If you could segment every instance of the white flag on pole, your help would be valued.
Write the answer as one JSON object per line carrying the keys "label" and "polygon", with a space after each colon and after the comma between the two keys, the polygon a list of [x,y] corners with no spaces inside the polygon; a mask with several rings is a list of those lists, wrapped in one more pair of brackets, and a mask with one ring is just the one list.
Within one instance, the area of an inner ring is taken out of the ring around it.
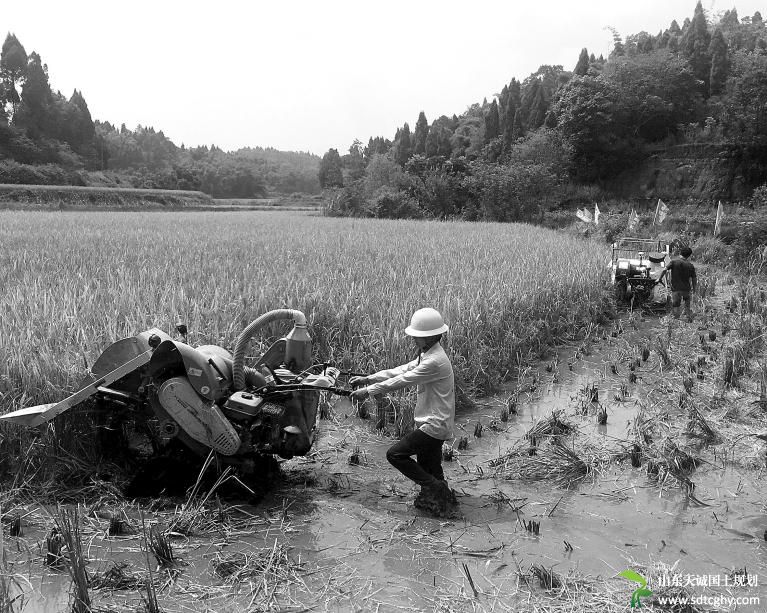
{"label": "white flag on pole", "polygon": [[721,201],[719,201],[718,204],[715,222],[714,231],[714,236],[718,236],[721,230],[721,223],[723,216],[723,207]]}
{"label": "white flag on pole", "polygon": [[653,222],[653,225],[657,224],[661,224],[667,216],[670,210],[666,204],[659,198],[658,201]]}
{"label": "white flag on pole", "polygon": [[630,231],[634,229],[637,225],[639,221],[639,216],[633,208],[632,208],[629,216],[627,228]]}
{"label": "white flag on pole", "polygon": [[587,223],[591,223],[593,220],[590,211],[584,208],[585,209],[577,209],[576,215],[579,219]]}
{"label": "white flag on pole", "polygon": [[597,204],[595,202],[594,215],[594,221],[595,225],[598,225],[599,221],[600,212]]}

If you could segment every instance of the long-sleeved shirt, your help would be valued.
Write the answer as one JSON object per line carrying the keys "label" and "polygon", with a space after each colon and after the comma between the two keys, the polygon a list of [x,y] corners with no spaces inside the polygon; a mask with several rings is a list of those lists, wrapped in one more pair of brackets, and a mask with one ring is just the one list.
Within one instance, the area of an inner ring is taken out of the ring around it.
{"label": "long-sleeved shirt", "polygon": [[436,343],[416,359],[406,364],[392,369],[379,371],[368,377],[369,385],[365,388],[371,396],[400,389],[414,385],[417,385],[417,399],[414,415],[416,427],[428,435],[440,440],[452,439],[455,414],[454,376],[451,363],[440,343]]}

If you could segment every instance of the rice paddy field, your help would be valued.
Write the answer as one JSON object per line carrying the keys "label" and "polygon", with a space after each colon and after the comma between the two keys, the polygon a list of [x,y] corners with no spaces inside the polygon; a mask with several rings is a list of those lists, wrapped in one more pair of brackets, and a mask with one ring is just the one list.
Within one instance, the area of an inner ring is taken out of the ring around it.
{"label": "rice paddy field", "polygon": [[[636,598],[650,612],[761,611],[767,567],[767,431],[766,291],[757,281],[702,267],[694,323],[637,312],[615,313],[606,298],[607,248],[530,226],[336,219],[281,212],[89,213],[0,211],[0,412],[55,400],[73,391],[106,344],[154,326],[171,333],[178,320],[188,324],[190,345],[214,343],[230,348],[241,329],[266,310],[285,307],[302,309],[309,319],[317,357],[361,372],[403,362],[413,351],[403,331],[413,310],[428,304],[441,310],[451,328],[447,343],[462,386],[476,402],[457,411],[455,438],[442,449],[445,473],[460,502],[456,517],[436,519],[412,508],[415,486],[387,465],[386,451],[395,433],[378,427],[345,399],[326,400],[318,441],[309,455],[283,462],[280,479],[258,505],[219,499],[217,486],[233,476],[225,470],[212,487],[197,485],[182,498],[126,499],[106,467],[90,465],[86,417],[54,420],[42,434],[2,426],[0,509],[4,525],[0,571],[0,610],[45,613],[100,611],[233,611],[627,612]],[[47,473],[41,455],[58,467]]]}
{"label": "rice paddy field", "polygon": [[267,310],[290,307],[302,310],[309,318],[318,358],[364,371],[404,361],[413,351],[403,332],[414,309],[429,305],[441,310],[451,328],[449,342],[457,370],[467,391],[490,392],[510,372],[559,338],[575,336],[603,313],[607,250],[551,231],[519,225],[345,220],[284,213],[236,212],[226,213],[69,213],[0,211],[0,394],[0,411],[56,400],[75,387],[104,346],[154,326],[171,333],[177,320],[187,324],[193,344],[213,343],[231,348],[241,329]]}

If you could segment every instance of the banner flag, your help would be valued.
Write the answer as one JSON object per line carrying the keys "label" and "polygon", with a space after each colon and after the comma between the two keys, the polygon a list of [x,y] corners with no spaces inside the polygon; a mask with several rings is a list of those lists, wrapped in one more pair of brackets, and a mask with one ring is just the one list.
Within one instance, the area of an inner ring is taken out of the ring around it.
{"label": "banner flag", "polygon": [[653,225],[660,224],[662,223],[669,213],[670,211],[669,207],[659,198],[658,201],[653,222]]}
{"label": "banner flag", "polygon": [[718,236],[721,230],[721,223],[723,216],[723,207],[721,201],[719,201],[718,204],[715,222],[714,231],[714,236]]}
{"label": "banner flag", "polygon": [[577,209],[576,215],[579,219],[587,223],[591,223],[593,221],[592,217],[591,212],[585,209]]}

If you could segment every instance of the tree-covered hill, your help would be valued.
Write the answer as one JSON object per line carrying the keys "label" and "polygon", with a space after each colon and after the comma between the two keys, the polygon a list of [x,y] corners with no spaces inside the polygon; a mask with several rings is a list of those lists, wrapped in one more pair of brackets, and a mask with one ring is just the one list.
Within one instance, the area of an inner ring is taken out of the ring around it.
{"label": "tree-covered hill", "polygon": [[8,33],[0,52],[0,183],[95,185],[115,185],[145,188],[200,190],[214,197],[231,198],[255,198],[277,193],[319,193],[318,157],[309,153],[278,151],[274,149],[250,148],[227,153],[215,146],[185,147],[176,145],[160,131],[140,125],[132,131],[123,124],[119,129],[107,122],[94,121],[82,92],[75,90],[70,98],[51,90],[47,66],[36,52],[28,53],[14,34]]}
{"label": "tree-covered hill", "polygon": [[[510,220],[539,218],[551,206],[613,194],[638,197],[747,199],[752,190],[767,180],[767,29],[760,13],[740,18],[735,9],[708,16],[699,1],[691,17],[653,33],[641,32],[624,37],[613,29],[614,46],[608,58],[598,57],[583,49],[571,68],[545,65],[522,81],[512,78],[490,102],[473,103],[461,115],[441,116],[430,123],[421,111],[413,130],[407,122],[390,139],[380,136],[369,139],[366,147],[356,140],[345,156],[332,149],[323,157],[318,174],[323,188],[332,190],[330,205],[337,214],[384,216],[461,216],[468,219]],[[705,156],[707,173],[714,163],[717,181],[694,181],[695,165]],[[659,172],[677,173],[672,180],[658,179]]]}

